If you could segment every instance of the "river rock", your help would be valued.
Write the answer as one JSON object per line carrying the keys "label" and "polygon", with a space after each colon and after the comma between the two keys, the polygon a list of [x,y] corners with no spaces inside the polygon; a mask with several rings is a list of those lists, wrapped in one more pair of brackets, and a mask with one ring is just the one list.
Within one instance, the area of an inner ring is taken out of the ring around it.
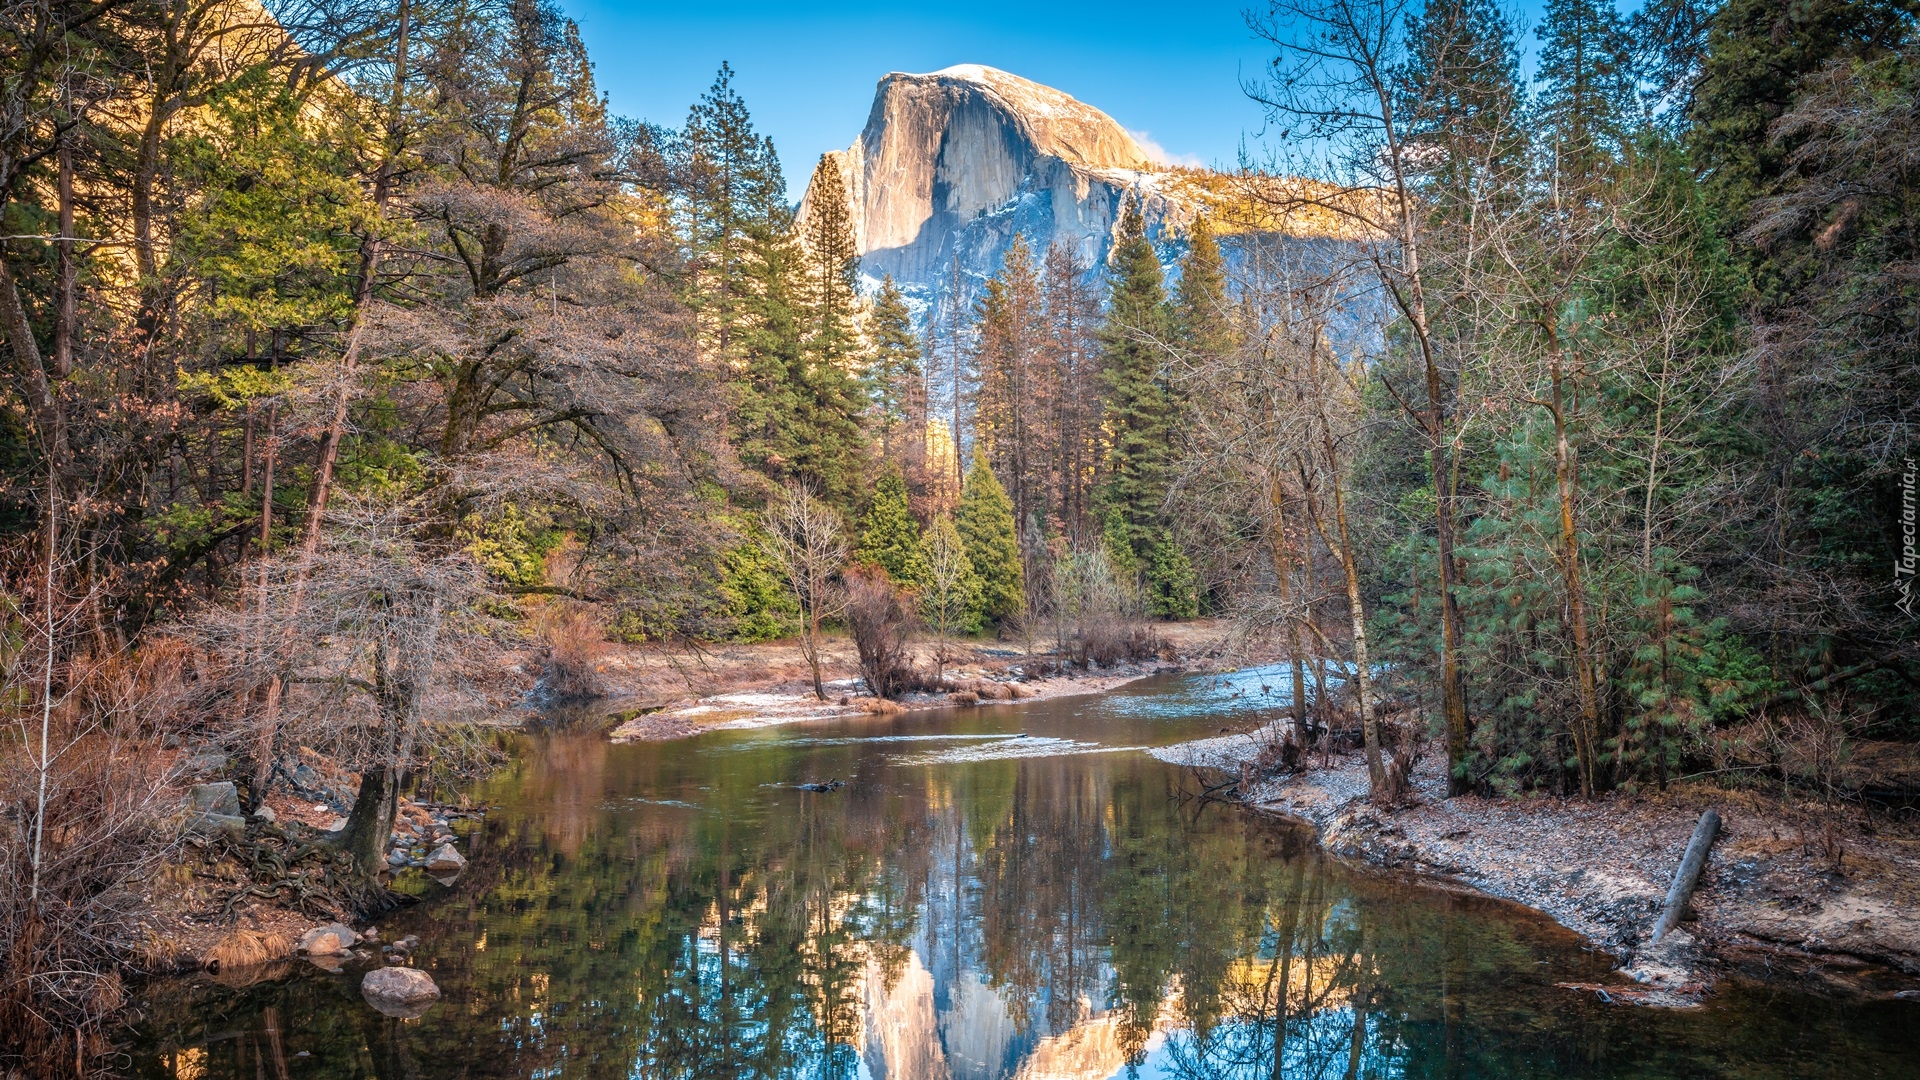
{"label": "river rock", "polygon": [[299,949],[311,956],[334,956],[341,955],[361,941],[360,935],[342,924],[332,923],[311,929],[304,934],[297,945]]}
{"label": "river rock", "polygon": [[428,973],[415,968],[401,967],[382,967],[366,973],[361,984],[361,993],[370,1005],[385,1015],[404,1017],[418,1017],[442,994]]}
{"label": "river rock", "polygon": [[460,871],[467,865],[467,861],[455,848],[451,843],[444,843],[430,854],[424,863],[428,870],[435,873],[452,873]]}

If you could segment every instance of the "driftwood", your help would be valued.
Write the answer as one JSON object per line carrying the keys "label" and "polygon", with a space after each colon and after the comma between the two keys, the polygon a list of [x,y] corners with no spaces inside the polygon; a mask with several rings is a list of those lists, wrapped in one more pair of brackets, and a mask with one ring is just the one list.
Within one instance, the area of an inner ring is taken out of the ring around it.
{"label": "driftwood", "polygon": [[1711,848],[1719,832],[1721,821],[1716,811],[1708,809],[1701,816],[1692,835],[1669,891],[1661,914],[1653,929],[1649,944],[1657,945],[1662,939],[1679,921],[1695,889]]}

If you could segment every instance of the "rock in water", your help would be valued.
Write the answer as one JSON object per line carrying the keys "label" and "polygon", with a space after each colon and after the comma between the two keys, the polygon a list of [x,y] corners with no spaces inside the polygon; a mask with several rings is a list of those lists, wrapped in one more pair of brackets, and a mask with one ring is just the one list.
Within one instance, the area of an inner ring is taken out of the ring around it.
{"label": "rock in water", "polygon": [[342,954],[360,942],[360,935],[342,924],[334,923],[314,928],[306,932],[299,941],[298,948],[310,956],[330,956]]}
{"label": "rock in water", "polygon": [[458,872],[467,865],[467,861],[455,848],[451,843],[445,843],[433,851],[426,859],[425,866],[430,872],[441,874]]}
{"label": "rock in water", "polygon": [[368,972],[361,982],[361,992],[370,1005],[385,1015],[410,1018],[422,1015],[432,1003],[440,998],[441,992],[430,976],[422,970],[405,967],[384,967]]}

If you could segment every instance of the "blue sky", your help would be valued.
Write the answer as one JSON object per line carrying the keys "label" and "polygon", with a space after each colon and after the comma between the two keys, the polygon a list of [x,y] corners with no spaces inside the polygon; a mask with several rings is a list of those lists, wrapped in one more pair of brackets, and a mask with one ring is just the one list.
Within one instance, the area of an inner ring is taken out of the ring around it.
{"label": "blue sky", "polygon": [[1258,76],[1268,56],[1246,29],[1242,13],[1254,0],[1180,0],[1062,3],[1057,0],[968,0],[933,5],[906,0],[847,0],[837,3],[771,3],[760,0],[559,0],[581,26],[599,81],[617,113],[677,127],[724,59],[737,71],[736,84],[761,130],[773,137],[796,200],[820,152],[849,146],[864,124],[876,82],[889,71],[927,72],[963,62],[991,65],[1052,86],[1103,110],[1176,163],[1232,166],[1243,140],[1258,137],[1261,112],[1241,91],[1241,79]]}

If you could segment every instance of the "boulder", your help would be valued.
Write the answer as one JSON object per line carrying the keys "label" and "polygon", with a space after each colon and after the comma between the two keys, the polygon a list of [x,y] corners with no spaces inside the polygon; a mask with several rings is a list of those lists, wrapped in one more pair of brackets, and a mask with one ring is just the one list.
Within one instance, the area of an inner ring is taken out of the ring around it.
{"label": "boulder", "polygon": [[247,823],[245,818],[241,816],[198,811],[192,813],[186,824],[186,831],[190,834],[200,836],[209,836],[220,832],[243,833]]}
{"label": "boulder", "polygon": [[342,924],[332,923],[311,929],[302,936],[297,947],[310,956],[335,956],[343,954],[361,941],[360,935]]}
{"label": "boulder", "polygon": [[418,1017],[442,994],[428,973],[410,967],[382,967],[366,973],[361,983],[361,993],[370,1005],[385,1015],[405,1017]]}
{"label": "boulder", "polygon": [[238,817],[241,812],[235,785],[229,781],[194,785],[188,791],[187,806],[196,812]]}
{"label": "boulder", "polygon": [[425,865],[428,870],[435,873],[447,873],[459,871],[467,865],[467,861],[455,848],[451,843],[444,843],[427,857]]}
{"label": "boulder", "polygon": [[197,776],[216,775],[226,770],[229,764],[229,758],[226,754],[215,752],[204,752],[185,759],[181,765],[184,775]]}

